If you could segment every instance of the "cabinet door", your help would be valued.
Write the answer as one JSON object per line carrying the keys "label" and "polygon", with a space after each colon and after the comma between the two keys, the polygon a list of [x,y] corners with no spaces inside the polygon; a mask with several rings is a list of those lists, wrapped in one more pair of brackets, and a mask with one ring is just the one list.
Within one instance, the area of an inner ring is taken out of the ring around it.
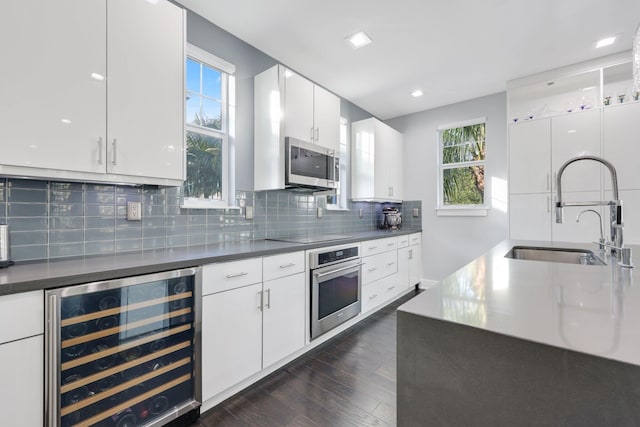
{"label": "cabinet door", "polygon": [[[552,223],[552,240],[555,242],[572,242],[587,243],[598,241],[600,234],[600,230],[599,219],[597,215],[591,212],[586,212],[581,215],[579,223],[576,218],[583,210],[594,210],[601,215],[605,239],[609,236],[609,207],[605,208],[598,206],[580,206],[578,207],[564,207],[563,210],[564,223],[556,223],[555,210],[553,208]],[[598,190],[598,192],[563,192],[563,201],[591,201],[600,200],[601,194]],[[554,194],[553,201],[554,206],[557,199]]]}
{"label": "cabinet door", "polygon": [[421,244],[409,246],[409,287],[413,286],[420,283],[421,279]]}
{"label": "cabinet door", "polygon": [[104,148],[106,133],[106,84],[105,27],[106,1],[61,0],[53,2],[46,0],[22,0],[3,3],[3,9],[0,15],[0,47],[5,63],[0,81],[0,149],[2,153],[1,164],[6,165],[88,172],[104,172],[106,166],[99,164],[101,139]]}
{"label": "cabinet door", "polygon": [[551,240],[551,194],[531,194],[515,195],[510,195],[509,213],[510,225],[510,239],[535,240]]}
{"label": "cabinet door", "polygon": [[[556,190],[556,178],[559,168],[568,160],[577,156],[586,154],[600,156],[601,125],[600,127],[601,112],[599,109],[555,117],[551,118],[552,140],[552,189]],[[574,163],[567,167],[562,178],[562,186],[563,192],[570,191],[600,191],[602,166],[594,161],[582,161]]]}
{"label": "cabinet door", "polygon": [[403,174],[402,163],[402,141],[401,136],[398,132],[381,122],[376,122],[375,147],[375,198],[386,200],[402,200],[402,178]]}
{"label": "cabinet door", "polygon": [[313,93],[314,87],[313,83],[287,69],[285,72],[285,89],[284,128],[285,136],[293,137],[304,141],[311,142],[314,134],[313,113]]}
{"label": "cabinet door", "polygon": [[551,155],[551,140],[550,119],[539,119],[510,125],[509,142],[509,165],[510,173],[509,192],[513,194],[528,193],[539,193],[551,190],[551,177],[550,173]]}
{"label": "cabinet door", "polygon": [[167,1],[125,0],[110,0],[107,19],[108,93],[108,130],[107,134],[108,162],[108,172],[116,174],[180,180],[184,179],[184,71],[185,66],[184,43],[184,11]]}
{"label": "cabinet door", "polygon": [[397,253],[398,261],[398,272],[397,274],[398,282],[402,284],[402,286],[407,287],[411,286],[410,279],[410,265],[411,249],[409,246],[398,249]]}
{"label": "cabinet door", "polygon": [[44,343],[42,335],[32,337],[0,345],[0,390],[0,411],[3,425],[15,427],[33,427],[42,426],[44,422],[43,416],[44,398],[43,394],[44,386]]}
{"label": "cabinet door", "polygon": [[[640,170],[638,166],[637,149],[640,132],[640,103],[630,103],[604,109],[604,122],[603,126],[604,144],[604,157],[612,163],[617,170],[618,185],[620,189],[640,189]],[[608,171],[605,171],[605,189],[611,189],[610,177]]]}
{"label": "cabinet door", "polygon": [[260,308],[262,283],[211,295],[203,297],[202,312],[202,389],[203,399],[207,400],[261,370],[262,326],[262,312]]}
{"label": "cabinet door", "polygon": [[376,139],[373,118],[366,120],[360,121],[352,124],[352,160],[351,182],[352,188],[352,198],[359,199],[373,198],[376,172],[375,174]]}
{"label": "cabinet door", "polygon": [[339,146],[340,118],[340,100],[337,96],[314,84],[314,126],[316,130],[315,138],[315,142],[331,150],[337,151]]}
{"label": "cabinet door", "polygon": [[305,342],[305,273],[301,273],[270,281],[264,283],[265,305],[263,316],[263,367],[266,368],[303,347]]}

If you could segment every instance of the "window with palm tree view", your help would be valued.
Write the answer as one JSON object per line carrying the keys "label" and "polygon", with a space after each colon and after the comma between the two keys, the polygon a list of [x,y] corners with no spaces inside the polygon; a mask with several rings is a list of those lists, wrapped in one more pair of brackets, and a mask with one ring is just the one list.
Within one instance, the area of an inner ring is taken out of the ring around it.
{"label": "window with palm tree view", "polygon": [[444,127],[439,129],[440,151],[440,204],[442,208],[457,207],[484,207],[486,134],[486,122],[477,123],[460,125],[453,127]]}
{"label": "window with palm tree view", "polygon": [[[198,203],[217,202],[227,200],[227,184],[226,161],[228,146],[229,123],[228,114],[229,75],[198,57],[189,55],[186,65],[186,114],[187,176],[183,187],[184,191],[185,205],[196,207]],[[219,59],[212,56],[214,61]]]}

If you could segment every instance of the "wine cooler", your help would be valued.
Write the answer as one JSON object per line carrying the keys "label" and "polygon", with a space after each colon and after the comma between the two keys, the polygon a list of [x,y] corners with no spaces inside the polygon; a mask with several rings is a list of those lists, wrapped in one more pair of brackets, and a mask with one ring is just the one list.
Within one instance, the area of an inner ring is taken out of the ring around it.
{"label": "wine cooler", "polygon": [[201,402],[200,365],[201,268],[189,268],[173,271],[92,283],[47,291],[47,415],[47,426],[102,426],[107,427],[154,426],[187,424],[198,416]]}

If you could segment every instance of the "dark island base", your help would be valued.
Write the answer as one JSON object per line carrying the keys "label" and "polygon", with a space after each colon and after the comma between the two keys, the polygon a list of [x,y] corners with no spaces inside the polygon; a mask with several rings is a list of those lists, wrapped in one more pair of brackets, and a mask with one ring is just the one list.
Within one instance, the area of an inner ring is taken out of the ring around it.
{"label": "dark island base", "polygon": [[640,426],[640,367],[493,333],[478,329],[398,311],[397,320],[397,426]]}

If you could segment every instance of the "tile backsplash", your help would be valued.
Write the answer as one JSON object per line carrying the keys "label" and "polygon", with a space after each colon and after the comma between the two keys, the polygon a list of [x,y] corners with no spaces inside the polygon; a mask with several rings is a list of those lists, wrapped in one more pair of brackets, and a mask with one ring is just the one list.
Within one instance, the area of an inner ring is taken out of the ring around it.
{"label": "tile backsplash", "polygon": [[[236,204],[241,209],[186,209],[180,207],[182,195],[180,187],[162,188],[28,180],[24,179],[0,178],[0,221],[10,225],[11,256],[14,261],[37,260],[163,248],[178,247],[309,234],[347,234],[351,232],[375,230],[379,227],[383,208],[389,204],[349,202],[349,210],[327,210],[325,199],[303,192],[285,190],[263,191],[236,191]],[[421,229],[421,201],[406,201],[396,205],[403,213],[403,229]],[[127,221],[126,216],[126,201],[139,201],[142,205],[142,221]],[[248,220],[243,217],[247,206],[254,208],[254,219]],[[413,208],[418,208],[418,217],[412,217]],[[322,218],[318,217],[318,207],[323,209]]]}

